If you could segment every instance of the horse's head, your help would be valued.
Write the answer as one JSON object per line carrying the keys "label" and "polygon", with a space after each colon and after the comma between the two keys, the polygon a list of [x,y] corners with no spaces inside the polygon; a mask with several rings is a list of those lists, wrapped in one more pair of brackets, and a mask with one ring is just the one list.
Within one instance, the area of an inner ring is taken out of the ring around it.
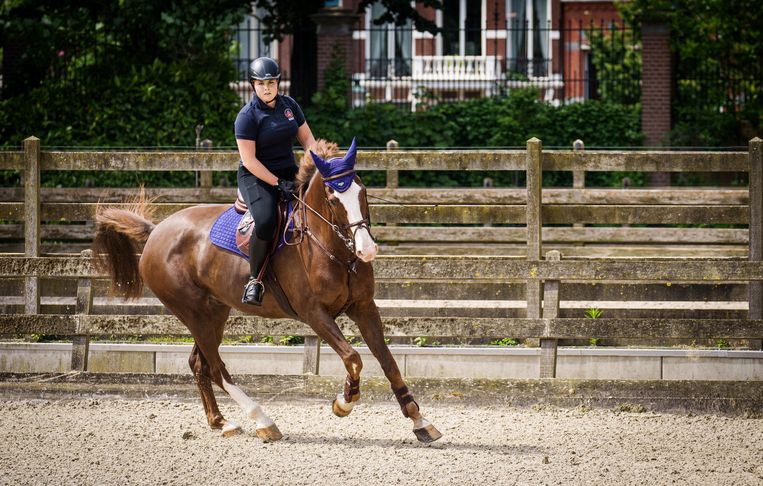
{"label": "horse's head", "polygon": [[375,258],[378,248],[370,232],[370,219],[366,189],[354,170],[356,155],[356,143],[354,138],[351,145],[344,157],[324,155],[325,159],[311,150],[310,154],[322,180],[324,193],[330,210],[342,229],[351,237],[357,257],[366,262],[370,262]]}

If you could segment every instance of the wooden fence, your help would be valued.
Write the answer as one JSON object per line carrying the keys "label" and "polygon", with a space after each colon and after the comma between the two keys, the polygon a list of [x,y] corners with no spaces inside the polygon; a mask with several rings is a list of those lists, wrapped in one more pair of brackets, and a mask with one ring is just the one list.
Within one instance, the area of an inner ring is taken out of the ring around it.
{"label": "wooden fence", "polygon": [[[369,193],[390,202],[371,205],[374,230],[389,251],[374,262],[380,296],[401,300],[470,298],[483,302],[484,313],[461,315],[441,311],[424,316],[411,308],[392,308],[384,316],[385,332],[391,336],[486,337],[538,337],[541,347],[540,377],[555,377],[558,339],[618,338],[689,339],[748,339],[757,347],[763,334],[763,166],[760,139],[751,140],[748,152],[629,152],[543,151],[539,140],[531,139],[525,151],[361,151],[357,157],[360,170],[387,170],[387,187],[372,189]],[[86,369],[89,335],[188,334],[183,326],[154,303],[145,314],[94,314],[93,294],[102,291],[88,256],[55,255],[41,246],[42,239],[56,240],[76,234],[86,242],[91,234],[96,197],[111,201],[124,195],[125,190],[81,189],[40,189],[40,170],[197,170],[203,172],[201,188],[164,190],[169,200],[158,204],[160,219],[189,205],[188,201],[231,202],[235,190],[210,187],[210,171],[227,171],[238,162],[233,152],[41,152],[38,139],[25,140],[25,151],[0,153],[0,169],[24,170],[24,190],[8,189],[0,205],[0,220],[10,221],[3,228],[5,238],[18,238],[23,230],[24,255],[0,256],[0,278],[23,282],[23,309],[8,301],[0,318],[0,334],[42,333],[74,336],[73,369]],[[563,314],[559,301],[581,294],[597,299],[619,292],[621,301],[647,299],[682,288],[685,301],[723,300],[748,304],[729,313],[711,314],[700,309],[693,315],[664,311],[645,316],[621,316],[591,319]],[[749,188],[601,190],[580,188],[583,171],[747,172]],[[421,189],[397,187],[400,170],[525,171],[527,189]],[[314,345],[305,346],[305,371],[318,372],[314,333],[301,322],[232,315],[228,323],[229,335],[303,335]],[[77,281],[75,306],[51,305],[56,314],[41,314],[41,281]],[[541,188],[542,172],[573,171],[577,187],[566,189]],[[499,304],[516,297],[523,302],[513,313]],[[663,225],[706,225],[732,225],[728,228],[676,228]],[[345,335],[358,334],[349,321],[339,319]],[[101,308],[111,312],[121,307],[113,303]],[[7,296],[14,288],[11,282],[5,286]],[[633,227],[629,225],[662,225],[658,227]]]}

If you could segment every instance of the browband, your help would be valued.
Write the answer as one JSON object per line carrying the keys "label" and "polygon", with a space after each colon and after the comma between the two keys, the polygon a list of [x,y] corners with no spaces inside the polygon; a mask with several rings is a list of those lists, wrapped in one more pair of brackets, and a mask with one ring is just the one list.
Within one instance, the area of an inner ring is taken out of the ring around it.
{"label": "browband", "polygon": [[323,178],[324,182],[332,181],[349,175],[355,173],[354,169],[350,169],[350,170],[328,177]]}

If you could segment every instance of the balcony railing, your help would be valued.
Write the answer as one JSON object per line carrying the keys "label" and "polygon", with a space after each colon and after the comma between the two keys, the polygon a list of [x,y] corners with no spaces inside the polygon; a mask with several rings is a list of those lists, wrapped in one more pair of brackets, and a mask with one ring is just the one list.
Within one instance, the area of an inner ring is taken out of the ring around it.
{"label": "balcony railing", "polygon": [[416,81],[464,80],[477,80],[493,82],[501,77],[501,70],[500,59],[495,56],[420,56],[412,58],[412,78]]}

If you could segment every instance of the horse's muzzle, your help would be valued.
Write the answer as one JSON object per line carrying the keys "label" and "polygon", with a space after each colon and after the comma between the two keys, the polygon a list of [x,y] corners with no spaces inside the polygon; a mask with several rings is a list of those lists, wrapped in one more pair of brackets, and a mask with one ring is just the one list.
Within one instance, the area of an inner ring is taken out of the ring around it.
{"label": "horse's muzzle", "polygon": [[376,243],[372,243],[369,248],[364,248],[361,250],[356,250],[356,256],[364,262],[369,262],[373,260],[378,252],[378,246]]}

